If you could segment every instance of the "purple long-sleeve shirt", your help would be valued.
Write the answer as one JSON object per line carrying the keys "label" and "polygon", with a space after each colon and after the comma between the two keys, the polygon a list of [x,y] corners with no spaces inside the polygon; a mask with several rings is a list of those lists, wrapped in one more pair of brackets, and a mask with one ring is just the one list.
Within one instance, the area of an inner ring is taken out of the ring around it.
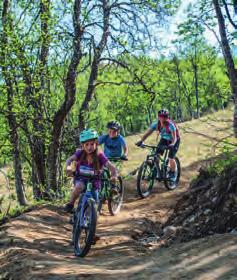
{"label": "purple long-sleeve shirt", "polygon": [[[76,173],[75,180],[82,180],[85,184],[87,178],[80,175],[80,170],[86,172],[84,173],[89,173],[95,171],[93,167],[93,163],[89,163],[86,161],[80,161],[81,153],[82,155],[82,150],[78,150],[74,155],[75,159],[76,157],[77,164],[76,169]],[[108,159],[104,154],[103,152],[100,152],[98,155],[99,162],[101,167],[101,171],[103,169],[108,161]],[[101,184],[100,180],[94,179],[93,181],[93,185],[95,189],[99,189]],[[73,160],[72,161],[70,157],[67,161],[67,165],[71,165],[70,164]]]}

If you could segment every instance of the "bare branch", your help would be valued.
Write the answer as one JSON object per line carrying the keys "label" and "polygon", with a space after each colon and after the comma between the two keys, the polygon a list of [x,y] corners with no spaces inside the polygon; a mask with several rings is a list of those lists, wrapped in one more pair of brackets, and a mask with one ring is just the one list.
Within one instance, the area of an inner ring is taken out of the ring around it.
{"label": "bare branch", "polygon": [[225,0],[222,0],[223,4],[225,8],[226,14],[229,20],[229,21],[235,29],[237,29],[237,25],[233,20],[230,15],[229,9],[227,4]]}

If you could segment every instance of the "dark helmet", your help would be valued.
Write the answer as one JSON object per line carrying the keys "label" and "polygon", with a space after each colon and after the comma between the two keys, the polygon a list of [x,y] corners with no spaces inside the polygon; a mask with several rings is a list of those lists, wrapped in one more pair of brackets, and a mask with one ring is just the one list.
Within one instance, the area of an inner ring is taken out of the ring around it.
{"label": "dark helmet", "polygon": [[119,130],[121,127],[120,123],[117,121],[109,121],[107,124],[107,128],[110,129]]}
{"label": "dark helmet", "polygon": [[169,111],[166,109],[162,109],[158,111],[158,117],[169,117]]}

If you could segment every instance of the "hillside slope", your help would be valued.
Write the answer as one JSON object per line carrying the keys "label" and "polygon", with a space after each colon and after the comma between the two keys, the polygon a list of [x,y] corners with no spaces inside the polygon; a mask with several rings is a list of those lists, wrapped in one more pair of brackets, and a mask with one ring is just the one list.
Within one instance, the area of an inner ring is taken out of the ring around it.
{"label": "hillside slope", "polygon": [[[230,131],[231,122],[226,121],[232,113],[225,114],[227,119],[215,121],[216,116],[221,118],[222,113],[218,113],[209,117],[208,121],[204,119],[196,120],[180,125],[182,129],[182,145],[179,155],[183,166],[180,186],[177,190],[169,192],[160,184],[155,185],[154,192],[150,197],[141,201],[136,194],[136,177],[128,179],[125,183],[126,191],[124,204],[121,212],[115,217],[111,217],[105,206],[98,222],[98,233],[101,238],[91,250],[85,260],[74,257],[72,248],[70,244],[71,232],[71,226],[68,222],[69,216],[63,213],[61,207],[51,206],[43,206],[29,213],[24,214],[0,227],[0,279],[112,279],[168,279],[191,279],[195,280],[216,279],[220,280],[237,279],[237,234],[214,235],[185,243],[172,244],[169,248],[159,247],[155,241],[158,237],[153,234],[171,215],[178,199],[180,199],[186,191],[192,177],[196,175],[200,167],[206,162],[205,158],[213,154],[210,144],[214,145],[222,138],[226,137]],[[144,158],[147,151],[137,148],[132,144],[140,137],[135,135],[127,138],[130,148],[130,160],[124,167],[124,174],[138,166]],[[201,133],[205,136],[198,135],[194,133]],[[153,136],[150,141],[155,141]],[[185,129],[190,131],[185,133]]]}

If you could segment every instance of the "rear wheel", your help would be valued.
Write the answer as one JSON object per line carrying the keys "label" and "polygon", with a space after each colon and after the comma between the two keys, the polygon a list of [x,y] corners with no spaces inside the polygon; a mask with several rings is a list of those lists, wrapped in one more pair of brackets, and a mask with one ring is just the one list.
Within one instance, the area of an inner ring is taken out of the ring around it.
{"label": "rear wheel", "polygon": [[180,178],[181,172],[181,168],[179,159],[176,156],[175,159],[176,165],[175,180],[171,180],[169,177],[169,172],[170,170],[169,163],[168,159],[167,159],[164,170],[164,183],[165,187],[169,190],[175,190],[173,189],[177,188]]}
{"label": "rear wheel", "polygon": [[97,213],[94,200],[90,199],[89,199],[82,210],[83,212],[82,218],[83,220],[82,222],[80,219],[81,214],[79,212],[76,220],[76,224],[74,230],[73,238],[74,244],[74,251],[76,256],[81,257],[85,257],[89,251],[92,244],[93,244],[96,230],[97,217]]}
{"label": "rear wheel", "polygon": [[123,183],[121,177],[118,177],[118,181],[117,184],[113,184],[110,190],[110,194],[108,200],[108,208],[111,215],[115,215],[120,211],[123,201],[124,192],[124,188]]}
{"label": "rear wheel", "polygon": [[141,198],[145,198],[149,196],[152,190],[154,183],[156,175],[157,170],[156,169],[156,165],[155,167],[154,162],[146,161],[141,165],[141,166],[138,172],[137,181],[137,191]]}

